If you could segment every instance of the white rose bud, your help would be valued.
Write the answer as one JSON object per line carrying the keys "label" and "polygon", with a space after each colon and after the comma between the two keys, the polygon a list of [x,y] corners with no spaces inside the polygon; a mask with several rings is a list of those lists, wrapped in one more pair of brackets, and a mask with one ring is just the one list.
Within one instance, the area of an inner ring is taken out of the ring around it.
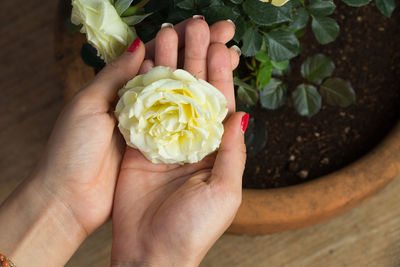
{"label": "white rose bud", "polygon": [[96,48],[100,57],[107,63],[108,63],[120,56],[137,36],[133,28],[132,29],[121,19],[112,3],[108,0],[73,0],[72,3],[73,6],[71,18],[72,23],[78,25],[82,25],[81,32],[87,35],[88,42]]}
{"label": "white rose bud", "polygon": [[146,74],[137,76],[126,84],[119,92],[120,98],[115,111],[119,124],[118,126],[128,145],[141,151],[147,159],[154,163],[177,163],[181,164],[198,162],[219,147],[224,130],[223,121],[227,114],[227,101],[223,94],[215,87],[203,80],[197,79],[189,73],[180,69],[173,72],[170,68],[160,66],[152,69]]}
{"label": "white rose bud", "polygon": [[278,7],[283,5],[289,1],[290,0],[261,0],[259,1],[266,2],[271,2],[272,5],[277,6],[278,6]]}

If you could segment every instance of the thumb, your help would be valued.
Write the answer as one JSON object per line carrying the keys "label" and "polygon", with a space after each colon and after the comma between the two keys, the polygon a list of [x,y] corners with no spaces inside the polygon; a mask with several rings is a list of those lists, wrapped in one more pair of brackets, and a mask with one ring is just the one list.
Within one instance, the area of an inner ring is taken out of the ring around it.
{"label": "thumb", "polygon": [[136,76],[144,59],[145,51],[145,47],[140,38],[136,38],[128,48],[126,52],[114,61],[106,65],[98,74],[85,90],[88,95],[93,99],[107,102],[109,104],[113,102],[116,96],[118,90],[122,88],[129,80]]}
{"label": "thumb", "polygon": [[242,112],[238,112],[233,114],[225,124],[225,130],[212,172],[211,183],[222,183],[224,187],[229,187],[234,191],[238,190],[241,191],[242,183],[242,178],[246,160],[246,147],[244,143],[244,131],[246,130],[249,119],[249,115]]}

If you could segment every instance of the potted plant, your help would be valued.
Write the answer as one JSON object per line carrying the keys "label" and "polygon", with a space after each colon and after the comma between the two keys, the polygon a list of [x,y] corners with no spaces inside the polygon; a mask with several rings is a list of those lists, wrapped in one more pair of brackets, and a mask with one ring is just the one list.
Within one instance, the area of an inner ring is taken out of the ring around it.
{"label": "potted plant", "polygon": [[[236,33],[233,42],[241,47],[243,55],[240,66],[235,73],[238,107],[250,113],[253,119],[246,134],[246,143],[249,155],[244,180],[243,203],[230,229],[232,233],[261,234],[292,229],[323,221],[350,209],[383,187],[400,172],[400,127],[398,123],[400,99],[400,94],[396,86],[400,70],[400,55],[395,46],[400,40],[398,20],[400,16],[393,0],[346,0],[334,2],[330,0],[299,0],[266,2],[257,0],[204,0],[132,1],[116,0],[115,5],[124,3],[125,7],[119,11],[124,20],[133,26],[144,41],[152,39],[162,22],[176,23],[196,14],[203,14],[209,24],[222,19],[230,19],[236,23]],[[96,50],[86,44],[83,35],[67,33],[65,24],[70,14],[70,4],[60,1],[59,22],[56,32],[56,55],[66,100],[95,74],[93,68],[86,66],[83,61],[99,70],[104,63],[96,57]]]}

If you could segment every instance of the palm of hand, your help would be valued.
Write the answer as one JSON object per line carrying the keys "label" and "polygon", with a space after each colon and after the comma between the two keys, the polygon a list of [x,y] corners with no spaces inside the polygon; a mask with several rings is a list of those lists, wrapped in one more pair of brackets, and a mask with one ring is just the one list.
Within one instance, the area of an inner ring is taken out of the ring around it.
{"label": "palm of hand", "polygon": [[[116,228],[130,230],[128,240],[123,240],[125,235],[119,235],[118,242],[122,243],[132,251],[138,252],[137,258],[141,258],[143,254],[153,251],[162,258],[162,255],[168,256],[170,248],[182,248],[178,251],[174,250],[175,257],[188,262],[196,261],[203,256],[215,240],[212,237],[223,233],[215,232],[211,229],[226,229],[228,222],[218,220],[219,216],[233,218],[235,209],[239,204],[239,197],[227,202],[230,193],[225,191],[217,184],[209,183],[213,174],[212,169],[215,159],[215,154],[209,156],[197,164],[175,165],[157,165],[150,163],[138,150],[127,148],[122,164],[114,201],[113,222]],[[197,255],[187,255],[187,251],[197,251]],[[210,240],[210,244],[205,246],[204,242],[199,240]],[[233,206],[224,209],[223,205]],[[223,225],[209,225],[210,223]]]}
{"label": "palm of hand", "polygon": [[[196,265],[215,241],[229,225],[233,219],[241,200],[241,177],[244,166],[245,152],[243,141],[243,133],[240,133],[239,125],[243,114],[238,113],[231,116],[225,125],[225,136],[219,152],[207,157],[197,164],[174,165],[152,164],[138,150],[127,148],[123,159],[114,199],[113,218],[113,241],[112,256],[114,265],[118,266],[126,264],[141,263],[158,266],[175,266]],[[209,26],[203,21],[189,21],[185,34],[184,69],[213,84],[227,97],[230,114],[234,113],[234,96],[232,75],[233,61],[238,62],[238,56],[235,51],[232,62],[230,49],[220,43],[209,44]],[[178,60],[178,42],[173,29],[162,29],[157,36],[155,43],[155,65],[169,66],[175,70]],[[226,171],[230,164],[234,164],[235,171]],[[145,62],[142,66],[141,73],[146,73]]]}

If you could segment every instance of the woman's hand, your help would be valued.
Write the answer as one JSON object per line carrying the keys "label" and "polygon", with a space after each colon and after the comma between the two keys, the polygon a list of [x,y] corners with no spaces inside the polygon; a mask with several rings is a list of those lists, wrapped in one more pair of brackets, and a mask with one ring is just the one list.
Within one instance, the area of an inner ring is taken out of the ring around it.
{"label": "woman's hand", "polygon": [[94,80],[76,96],[65,108],[57,121],[44,154],[32,176],[9,197],[2,205],[0,211],[0,225],[3,235],[0,250],[21,266],[61,266],[65,264],[86,237],[109,218],[111,212],[116,180],[119,172],[120,164],[124,149],[124,145],[119,134],[115,129],[114,108],[113,102],[117,91],[124,83],[137,74],[145,56],[145,47],[139,40],[134,43],[135,51],[127,52],[116,61],[106,66]]}
{"label": "woman's hand", "polygon": [[[146,43],[146,49],[142,43],[133,44],[138,46],[135,51],[127,52],[118,59],[105,67],[88,86],[77,94],[60,115],[48,144],[47,149],[42,161],[37,169],[37,175],[43,182],[44,188],[67,206],[85,232],[89,234],[101,225],[110,217],[115,186],[123,153],[125,149],[125,144],[115,126],[116,122],[114,117],[115,99],[117,91],[128,81],[134,77],[142,66],[141,71],[147,68],[151,68],[155,63],[162,66],[171,45],[176,45],[180,50],[185,48],[185,42],[178,43],[174,40],[163,39],[162,44],[157,44],[158,50],[154,49],[158,39]],[[224,43],[229,41],[234,33],[234,27],[228,21],[220,21],[211,26],[210,40],[215,43]],[[183,38],[187,25],[190,20],[186,20],[176,26],[177,30],[177,37]],[[146,50],[147,58],[142,65]],[[161,48],[163,54],[159,55]],[[234,59],[238,61],[236,54]]]}
{"label": "woman's hand", "polygon": [[135,51],[126,52],[116,61],[106,66],[87,87],[80,91],[65,108],[57,120],[54,130],[49,140],[44,156],[37,169],[36,178],[42,181],[42,187],[66,206],[70,208],[72,214],[85,232],[89,234],[106,221],[109,217],[111,211],[116,179],[118,175],[121,160],[124,149],[123,141],[115,128],[116,123],[113,112],[116,92],[132,77],[137,74],[144,58],[145,48],[138,38],[133,44]]}
{"label": "woman's hand", "polygon": [[[232,49],[228,49],[223,43],[210,43],[210,29],[204,20],[195,19],[188,22],[185,33],[184,68],[202,79],[207,80],[222,91],[228,100],[229,117],[224,125],[225,131],[219,151],[196,164],[174,165],[152,164],[137,150],[128,147],[125,153],[117,185],[113,213],[113,233],[112,266],[134,266],[138,265],[159,266],[193,266],[198,264],[212,245],[231,223],[241,202],[241,184],[246,155],[243,135],[248,117],[243,113],[234,113],[235,108],[232,69],[236,67],[240,56]],[[179,64],[179,40],[177,32],[171,28],[164,28],[158,34],[155,41],[155,65],[164,65],[175,69]],[[146,72],[151,64],[145,62],[141,69],[142,73]]]}
{"label": "woman's hand", "polygon": [[[115,126],[116,122],[113,115],[116,93],[125,83],[137,74],[145,55],[145,46],[137,41],[135,51],[127,52],[114,62],[105,67],[92,82],[76,95],[72,101],[66,106],[58,119],[44,154],[32,176],[23,183],[0,207],[0,226],[3,242],[0,242],[0,251],[8,256],[21,266],[63,266],[86,237],[110,217],[116,182],[125,145]],[[232,26],[226,21],[212,25],[214,42],[227,42],[226,34],[220,32],[233,32]],[[154,59],[154,41],[147,44],[148,50],[146,62],[152,63]],[[183,35],[187,20],[177,26],[179,35]]]}

